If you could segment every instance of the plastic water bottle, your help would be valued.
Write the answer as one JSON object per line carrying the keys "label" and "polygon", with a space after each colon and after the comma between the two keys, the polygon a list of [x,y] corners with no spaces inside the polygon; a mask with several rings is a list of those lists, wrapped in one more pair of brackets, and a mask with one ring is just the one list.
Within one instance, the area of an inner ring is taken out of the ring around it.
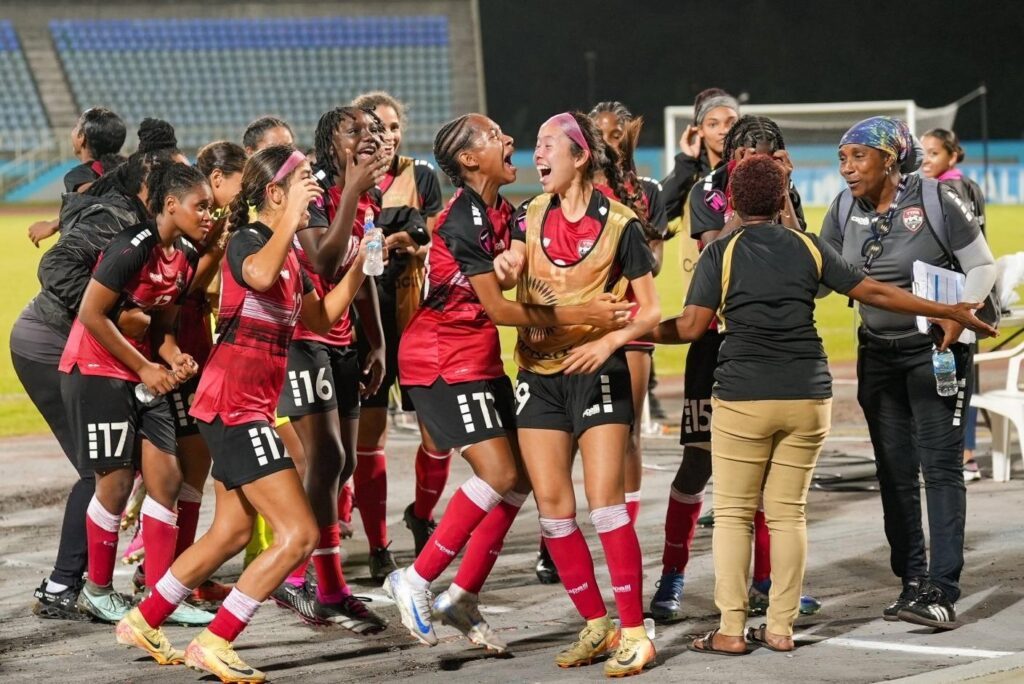
{"label": "plastic water bottle", "polygon": [[152,393],[144,383],[140,382],[135,386],[134,391],[137,400],[145,406],[151,406],[157,403],[161,396]]}
{"label": "plastic water bottle", "polygon": [[363,274],[371,276],[379,276],[383,274],[384,267],[383,262],[383,231],[374,225],[374,213],[368,209],[363,226],[366,243],[366,250],[363,265]]}
{"label": "plastic water bottle", "polygon": [[937,392],[939,396],[950,396],[955,395],[958,391],[958,387],[955,358],[953,352],[948,350],[940,352],[937,348],[933,352],[933,370],[936,381]]}

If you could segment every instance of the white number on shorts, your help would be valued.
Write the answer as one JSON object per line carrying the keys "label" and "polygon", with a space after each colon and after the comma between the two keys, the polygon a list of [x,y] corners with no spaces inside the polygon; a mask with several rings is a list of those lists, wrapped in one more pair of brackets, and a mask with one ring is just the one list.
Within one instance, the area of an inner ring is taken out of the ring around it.
{"label": "white number on shorts", "polygon": [[519,415],[530,398],[530,394],[529,383],[521,382],[516,384],[515,395],[517,402],[517,407],[516,414]]}
{"label": "white number on shorts", "polygon": [[[100,433],[102,433],[104,442],[102,456],[109,458],[121,458],[124,450],[126,439],[129,429],[129,425],[127,421],[108,423],[87,423],[88,447],[89,458],[95,460],[100,457],[99,440]],[[115,448],[113,445],[113,431],[118,431],[120,435]]]}
{"label": "white number on shorts", "polygon": [[327,368],[322,366],[318,370],[315,382],[315,396],[314,392],[314,384],[310,370],[297,371],[289,371],[289,375],[296,407],[303,404],[300,380],[305,390],[305,403],[312,404],[318,396],[323,402],[331,399],[333,395],[333,388],[331,384],[326,378]]}
{"label": "white number on shorts", "polygon": [[710,432],[712,415],[711,401],[707,399],[701,399],[699,400],[688,400],[684,402],[684,424],[686,432],[692,433]]}
{"label": "white number on shorts", "polygon": [[[266,466],[269,461],[267,454],[268,449],[273,460],[279,460],[282,456],[277,444],[277,439],[276,435],[269,426],[263,426],[259,428],[253,427],[249,429],[248,434],[251,440],[257,460],[260,466]],[[267,448],[263,448],[265,443]]]}
{"label": "white number on shorts", "polygon": [[480,411],[487,429],[493,429],[495,421],[499,427],[503,427],[500,417],[494,406],[494,399],[491,392],[477,392],[470,395],[460,394],[456,397],[466,432],[471,433],[475,432],[476,426],[471,411],[470,400],[479,403]]}

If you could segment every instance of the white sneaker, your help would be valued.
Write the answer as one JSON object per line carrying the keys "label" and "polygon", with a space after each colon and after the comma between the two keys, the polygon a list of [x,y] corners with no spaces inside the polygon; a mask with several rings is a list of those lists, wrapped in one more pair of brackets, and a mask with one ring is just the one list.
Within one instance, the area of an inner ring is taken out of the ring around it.
{"label": "white sneaker", "polygon": [[386,595],[393,600],[399,609],[401,620],[415,639],[429,646],[434,646],[439,642],[432,623],[431,608],[432,597],[429,590],[418,590],[409,583],[405,575],[405,569],[398,569],[389,574],[382,587]]}
{"label": "white sneaker", "polygon": [[442,624],[454,627],[460,631],[474,644],[499,653],[507,652],[507,645],[495,632],[484,619],[479,612],[479,597],[474,594],[465,594],[463,598],[458,601],[454,601],[449,592],[445,591],[436,598],[433,604],[432,611],[434,619],[439,620]]}

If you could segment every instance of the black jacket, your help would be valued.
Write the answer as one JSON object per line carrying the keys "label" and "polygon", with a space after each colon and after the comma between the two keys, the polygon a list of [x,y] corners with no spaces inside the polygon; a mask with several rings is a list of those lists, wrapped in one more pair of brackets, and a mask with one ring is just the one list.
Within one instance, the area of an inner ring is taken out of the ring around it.
{"label": "black jacket", "polygon": [[67,194],[60,213],[61,235],[56,244],[43,255],[37,271],[41,291],[32,304],[41,319],[56,332],[65,335],[69,333],[93,269],[102,251],[114,236],[126,228],[137,224],[145,217],[138,214],[139,209],[136,203],[117,192],[110,192],[101,197],[84,194]]}
{"label": "black jacket", "polygon": [[673,170],[661,181],[662,192],[667,220],[671,221],[681,217],[683,208],[691,190],[698,180],[712,171],[706,150],[702,145],[699,157],[693,158],[681,152],[675,155]]}

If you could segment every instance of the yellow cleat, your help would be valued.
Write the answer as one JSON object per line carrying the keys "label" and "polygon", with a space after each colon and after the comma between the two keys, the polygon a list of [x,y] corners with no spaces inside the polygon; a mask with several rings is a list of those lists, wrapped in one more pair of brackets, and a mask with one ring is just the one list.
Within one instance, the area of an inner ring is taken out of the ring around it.
{"label": "yellow cleat", "polygon": [[604,664],[604,672],[607,677],[620,678],[640,674],[646,666],[654,662],[656,655],[656,651],[652,641],[648,638],[644,626],[622,629],[617,648],[615,652]]}
{"label": "yellow cleat", "polygon": [[160,628],[153,628],[145,620],[138,608],[134,608],[117,623],[115,633],[117,642],[123,645],[138,647],[145,651],[160,665],[175,665],[182,664],[186,658],[183,651],[173,648],[166,636]]}
{"label": "yellow cleat", "polygon": [[251,538],[245,550],[245,554],[243,564],[243,568],[248,566],[254,559],[273,544],[273,532],[262,516],[257,515],[253,527]]}
{"label": "yellow cleat", "polygon": [[609,617],[605,616],[594,620],[590,620],[580,633],[578,640],[569,647],[558,654],[555,659],[556,666],[563,668],[578,667],[592,664],[596,659],[608,653],[617,647],[619,639],[619,631]]}
{"label": "yellow cleat", "polygon": [[211,673],[220,678],[221,682],[228,683],[255,684],[263,682],[267,679],[264,673],[249,666],[235,652],[231,643],[213,634],[208,630],[204,630],[195,637],[185,650],[185,664],[191,668]]}

